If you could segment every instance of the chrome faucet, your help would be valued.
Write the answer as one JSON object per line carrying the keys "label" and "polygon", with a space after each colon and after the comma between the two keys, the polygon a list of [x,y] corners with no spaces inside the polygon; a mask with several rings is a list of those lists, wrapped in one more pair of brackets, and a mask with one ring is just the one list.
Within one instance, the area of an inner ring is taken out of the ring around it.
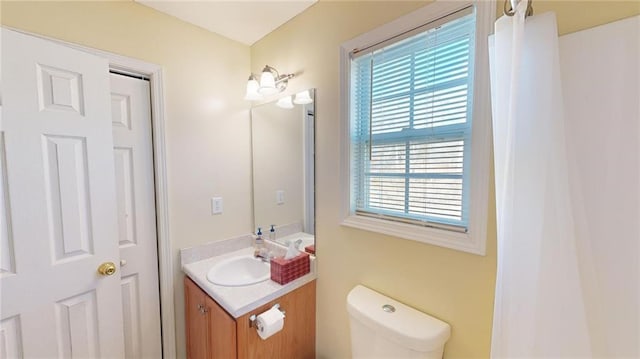
{"label": "chrome faucet", "polygon": [[254,251],[254,258],[259,258],[264,262],[270,262],[271,258],[271,254],[269,250],[266,248],[259,248]]}

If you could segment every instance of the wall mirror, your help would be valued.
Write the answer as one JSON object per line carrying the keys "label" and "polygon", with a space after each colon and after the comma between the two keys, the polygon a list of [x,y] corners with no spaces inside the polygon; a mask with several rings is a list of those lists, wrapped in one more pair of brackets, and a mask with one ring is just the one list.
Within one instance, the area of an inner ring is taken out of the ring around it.
{"label": "wall mirror", "polygon": [[[315,89],[310,89],[291,96],[284,97],[275,101],[255,106],[251,110],[254,228],[261,228],[264,238],[272,239],[286,246],[292,241],[302,251],[315,252],[315,94]],[[276,236],[270,236],[270,229],[273,224]]]}

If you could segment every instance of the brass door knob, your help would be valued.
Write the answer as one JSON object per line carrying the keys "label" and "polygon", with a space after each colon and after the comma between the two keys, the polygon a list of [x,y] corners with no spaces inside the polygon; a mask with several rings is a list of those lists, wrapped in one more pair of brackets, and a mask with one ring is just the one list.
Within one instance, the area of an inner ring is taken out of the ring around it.
{"label": "brass door knob", "polygon": [[107,276],[113,275],[116,271],[116,267],[114,263],[112,262],[106,262],[101,264],[98,268],[98,272],[102,275]]}

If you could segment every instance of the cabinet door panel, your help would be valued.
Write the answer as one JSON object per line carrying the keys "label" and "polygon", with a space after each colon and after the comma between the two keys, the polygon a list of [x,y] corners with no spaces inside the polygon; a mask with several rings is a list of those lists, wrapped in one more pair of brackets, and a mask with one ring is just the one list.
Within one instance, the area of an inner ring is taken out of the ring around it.
{"label": "cabinet door panel", "polygon": [[188,359],[209,359],[208,346],[208,336],[207,314],[205,311],[206,306],[205,299],[209,297],[192,281],[186,277],[184,281],[185,301],[185,309],[187,356]]}
{"label": "cabinet door panel", "polygon": [[[237,325],[238,358],[260,359],[283,358],[292,358],[307,359],[315,358],[315,323],[316,295],[315,280],[291,292],[284,296],[238,318]],[[272,307],[276,303],[280,304],[281,309],[285,310],[286,314],[283,330],[264,340],[259,337],[255,329],[249,326],[249,317],[253,314],[257,315]]]}
{"label": "cabinet door panel", "polygon": [[223,359],[236,358],[236,320],[231,316],[212,299],[206,295],[205,301],[208,312],[209,341],[210,359]]}

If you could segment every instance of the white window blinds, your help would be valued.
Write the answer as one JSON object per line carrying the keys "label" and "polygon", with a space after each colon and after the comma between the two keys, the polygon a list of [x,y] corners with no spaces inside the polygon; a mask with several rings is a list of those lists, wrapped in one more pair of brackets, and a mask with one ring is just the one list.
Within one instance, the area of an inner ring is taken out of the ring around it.
{"label": "white window blinds", "polygon": [[355,213],[360,214],[462,231],[466,231],[468,222],[468,205],[473,74],[475,19],[473,8],[468,8],[401,36],[351,54],[350,114],[351,118],[351,170]]}

